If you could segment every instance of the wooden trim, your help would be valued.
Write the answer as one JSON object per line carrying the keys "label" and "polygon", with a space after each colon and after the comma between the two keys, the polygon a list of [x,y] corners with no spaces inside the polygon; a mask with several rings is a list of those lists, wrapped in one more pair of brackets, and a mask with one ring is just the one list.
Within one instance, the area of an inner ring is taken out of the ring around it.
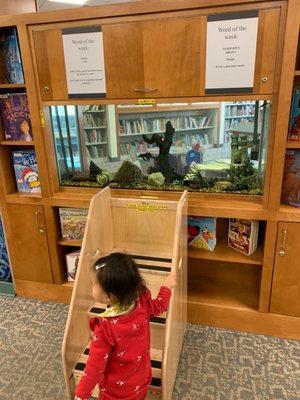
{"label": "wooden trim", "polygon": [[264,251],[263,266],[261,284],[260,290],[259,311],[261,312],[268,313],[269,311],[270,299],[272,283],[273,274],[274,260],[276,248],[278,222],[267,222],[267,224],[264,241]]}
{"label": "wooden trim", "polygon": [[61,303],[70,304],[71,297],[72,293],[72,286],[68,285],[69,284],[63,285],[51,284],[39,282],[28,281],[24,280],[16,279],[15,282],[16,290],[16,294],[21,297],[31,297],[36,298],[40,300],[47,301],[51,301]]}
{"label": "wooden trim", "polygon": [[260,334],[274,336],[282,338],[300,340],[300,318],[296,318],[273,314],[267,314],[256,311],[249,310],[228,308],[220,306],[216,306],[207,304],[202,304],[188,303],[188,322],[196,324],[200,324],[212,326],[229,329],[233,329]]}

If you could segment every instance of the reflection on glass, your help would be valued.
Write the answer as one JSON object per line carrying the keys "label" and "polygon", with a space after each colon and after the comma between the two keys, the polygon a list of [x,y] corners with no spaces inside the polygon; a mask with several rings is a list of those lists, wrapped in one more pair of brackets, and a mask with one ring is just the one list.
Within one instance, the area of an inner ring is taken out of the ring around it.
{"label": "reflection on glass", "polygon": [[50,110],[58,171],[61,185],[71,186],[104,187],[108,184],[113,187],[170,190],[181,190],[186,189],[193,191],[262,194],[271,102],[267,101],[245,101],[243,102],[181,103],[165,103],[152,106],[118,105],[51,106]]}

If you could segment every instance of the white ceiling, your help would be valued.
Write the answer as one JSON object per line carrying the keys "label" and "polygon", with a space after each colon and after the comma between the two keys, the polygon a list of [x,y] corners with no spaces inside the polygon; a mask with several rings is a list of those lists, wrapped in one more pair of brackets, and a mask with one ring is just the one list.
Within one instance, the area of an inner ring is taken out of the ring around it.
{"label": "white ceiling", "polygon": [[[47,0],[37,0],[37,3],[39,11],[50,11],[54,10],[72,8],[76,7],[80,7],[81,6],[75,5],[70,5],[62,3],[56,2],[51,2]],[[84,6],[91,6],[105,4],[118,3],[122,3],[132,1],[130,0],[88,0],[85,4]]]}

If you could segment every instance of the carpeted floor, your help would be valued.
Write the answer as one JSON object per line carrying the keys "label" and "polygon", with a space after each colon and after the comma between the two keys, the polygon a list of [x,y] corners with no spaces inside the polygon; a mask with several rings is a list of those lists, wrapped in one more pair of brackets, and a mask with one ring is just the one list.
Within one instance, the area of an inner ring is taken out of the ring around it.
{"label": "carpeted floor", "polygon": [[[186,336],[173,396],[173,400],[300,400],[300,342],[201,326],[189,325]],[[68,307],[64,305],[42,302],[31,299],[11,298],[0,297],[0,400],[65,400],[65,395],[61,364],[61,344]]]}

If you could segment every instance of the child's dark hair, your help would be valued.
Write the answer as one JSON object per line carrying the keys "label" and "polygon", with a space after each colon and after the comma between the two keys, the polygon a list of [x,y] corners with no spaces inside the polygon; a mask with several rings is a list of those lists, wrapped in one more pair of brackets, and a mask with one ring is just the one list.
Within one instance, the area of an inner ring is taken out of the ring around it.
{"label": "child's dark hair", "polygon": [[105,293],[109,296],[113,296],[116,301],[123,306],[126,306],[139,297],[145,289],[145,283],[140,274],[137,266],[133,259],[128,255],[121,253],[111,253],[110,255],[101,258],[96,261],[94,265],[94,269],[98,281]]}

